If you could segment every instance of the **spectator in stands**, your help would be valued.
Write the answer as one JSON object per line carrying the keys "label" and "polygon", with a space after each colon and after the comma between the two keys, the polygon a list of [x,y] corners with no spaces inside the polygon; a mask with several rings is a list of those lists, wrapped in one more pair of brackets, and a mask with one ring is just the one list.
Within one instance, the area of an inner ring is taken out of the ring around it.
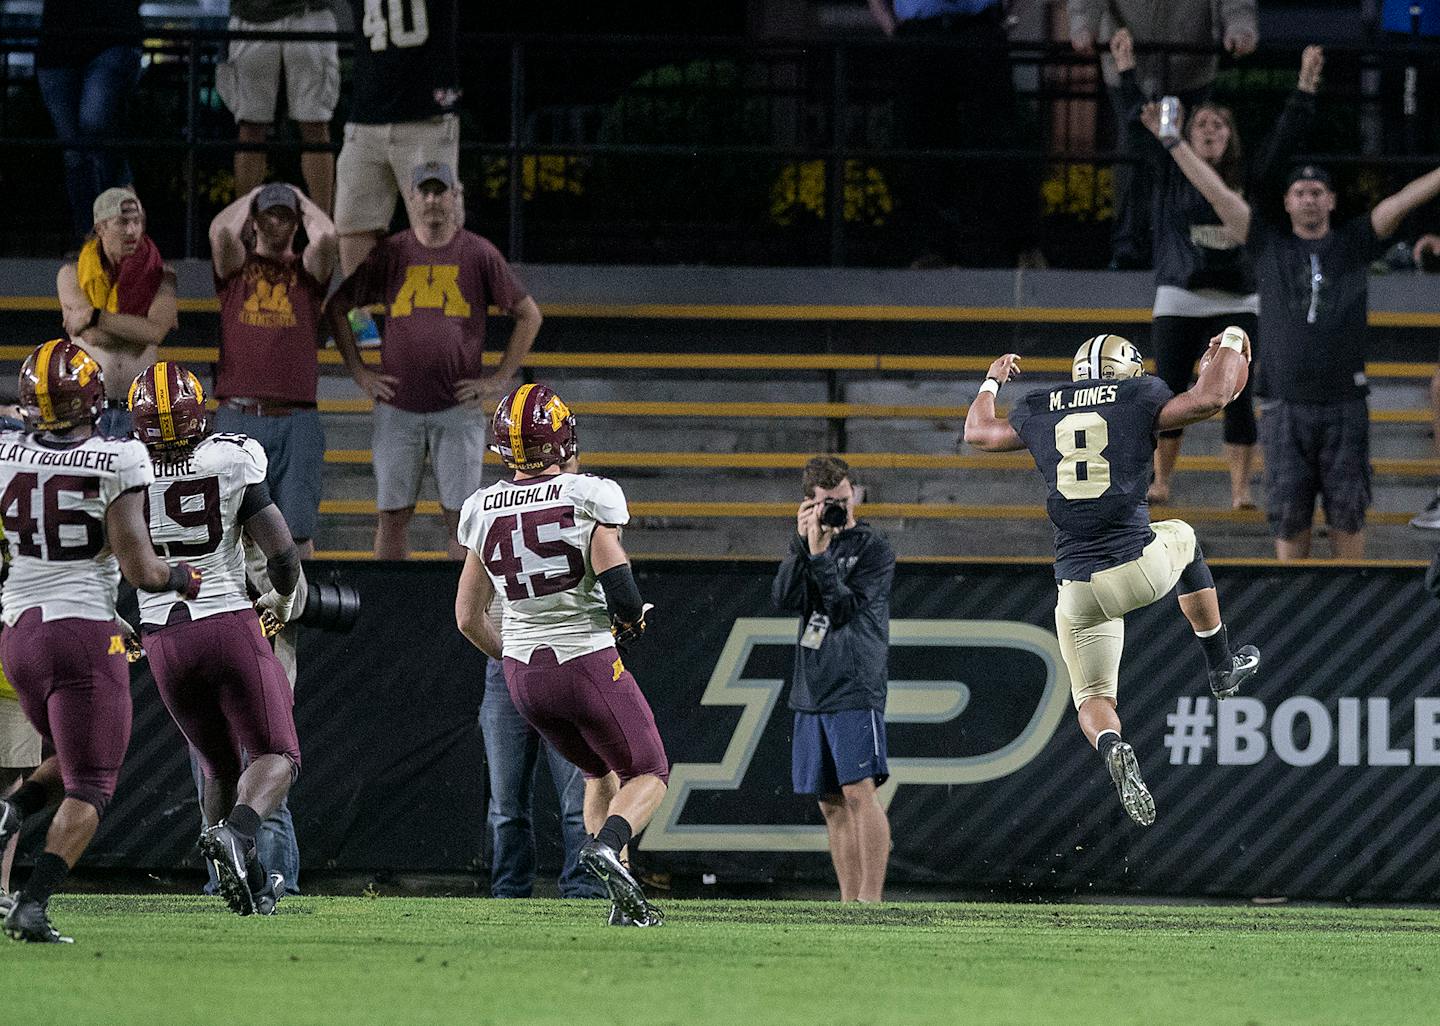
{"label": "spectator in stands", "polygon": [[1368,271],[1371,261],[1409,213],[1440,195],[1440,167],[1416,179],[1365,213],[1331,226],[1336,197],[1329,175],[1323,167],[1306,164],[1291,171],[1284,194],[1284,220],[1275,217],[1258,201],[1254,208],[1214,174],[1203,191],[1234,236],[1245,240],[1255,261],[1261,299],[1258,395],[1262,398],[1261,440],[1264,447],[1267,510],[1280,559],[1307,558],[1311,553],[1311,530],[1317,494],[1323,502],[1334,557],[1349,559],[1363,558],[1365,517],[1370,501],[1369,417],[1365,363],[1367,353]]}
{"label": "spectator in stands", "polygon": [[[1093,54],[1097,41],[1107,44],[1117,30],[1126,29],[1135,43],[1151,46],[1176,45],[1211,48],[1218,43],[1237,58],[1253,53],[1258,41],[1256,0],[1226,0],[1222,4],[1203,0],[1180,0],[1159,4],[1144,0],[1067,0],[1071,44],[1078,53]],[[1115,269],[1148,269],[1152,262],[1151,196],[1156,185],[1149,165],[1116,164],[1114,186],[1116,205],[1111,267]],[[1139,88],[1150,97],[1177,95],[1186,109],[1196,110],[1209,99],[1219,64],[1215,55],[1206,53],[1151,53],[1139,57],[1135,73]],[[1143,131],[1139,131],[1131,119],[1132,106],[1126,95],[1114,57],[1108,53],[1102,56],[1102,71],[1117,124],[1117,150],[1139,156],[1147,145]]]}
{"label": "spectator in stands", "polygon": [[[230,42],[228,60],[216,69],[216,90],[236,119],[240,143],[266,143],[275,119],[280,81],[283,73],[288,113],[298,126],[301,139],[306,144],[330,146],[329,124],[338,101],[340,80],[338,49],[336,42],[238,39]],[[338,29],[332,0],[230,0],[231,31],[335,33]],[[334,154],[328,149],[303,152],[300,166],[310,198],[327,216],[332,207],[335,167]],[[266,152],[238,150],[234,157],[235,195],[244,195],[263,182],[269,170]]]}
{"label": "spectator in stands", "polygon": [[137,195],[129,189],[116,187],[103,192],[93,201],[93,235],[83,245],[76,260],[64,264],[56,276],[65,333],[82,344],[103,368],[106,387],[106,409],[99,422],[99,432],[113,436],[129,436],[128,388],[136,375],[155,362],[158,347],[177,324],[178,305],[174,271],[164,263],[154,242],[145,232],[145,212]]}
{"label": "spectator in stands", "polygon": [[[1230,109],[1208,101],[1192,111],[1179,110],[1185,121],[1168,126],[1163,136],[1156,105],[1151,104],[1145,125],[1152,133],[1143,154],[1152,167],[1156,180],[1155,262],[1157,287],[1152,331],[1158,374],[1177,396],[1189,387],[1195,363],[1213,338],[1234,323],[1254,339],[1258,333],[1258,299],[1251,260],[1242,243],[1224,227],[1202,188],[1216,176],[1236,193],[1244,193],[1241,141]],[[1256,161],[1256,177],[1267,180],[1289,159],[1310,122],[1324,56],[1320,47],[1306,48],[1295,95]],[[1251,381],[1238,399],[1225,407],[1223,434],[1233,509],[1255,508],[1251,490],[1257,432]],[[1111,38],[1111,50],[1121,74],[1121,93],[1133,119],[1138,120],[1145,98],[1135,77],[1135,60],[1129,31],[1119,28]],[[1169,502],[1171,476],[1179,455],[1182,431],[1161,432],[1155,455],[1155,474],[1147,498],[1153,503]]]}
{"label": "spectator in stands", "polygon": [[[317,346],[326,292],[338,258],[336,229],[319,205],[288,184],[274,183],[250,191],[220,212],[210,226],[212,260],[221,306],[220,354],[215,383],[217,430],[241,433],[257,439],[267,451],[269,491],[284,516],[304,559],[312,556],[322,490],[325,438],[317,406]],[[308,244],[297,253],[296,240],[302,227]]]}
{"label": "spectator in stands", "polygon": [[808,461],[801,480],[805,498],[797,512],[797,529],[772,585],[772,600],[777,609],[800,613],[789,703],[795,713],[792,740],[792,783],[795,794],[816,796],[824,817],[842,901],[881,901],[890,847],[890,827],[876,790],[888,777],[884,715],[888,686],[889,617],[896,555],[887,539],[854,515],[860,498],[850,466],[836,456],[819,456]]}
{"label": "spectator in stands", "polygon": [[485,690],[479,718],[485,748],[489,786],[488,821],[491,845],[491,894],[497,898],[526,898],[532,896],[535,873],[535,834],[532,816],[535,782],[541,752],[545,756],[557,796],[565,855],[558,886],[561,898],[606,898],[606,888],[578,863],[579,852],[588,838],[583,814],[584,782],[581,772],[543,739],[516,709],[506,683],[503,661],[487,658]]}
{"label": "spectator in stands", "polygon": [[[1412,248],[1412,260],[1417,269],[1428,272],[1440,271],[1440,234],[1425,234],[1418,239]],[[1429,392],[1432,409],[1432,445],[1436,456],[1440,458],[1440,367],[1438,367],[1431,380]],[[1410,525],[1422,529],[1440,529],[1440,486],[1422,512],[1411,519]]]}
{"label": "spectator in stands", "polygon": [[[1017,149],[1032,143],[1017,136],[1016,101],[1003,0],[867,0],[873,19],[887,36],[968,44],[968,48],[911,49],[890,67],[902,69],[895,104],[902,145],[916,150]],[[1044,265],[1037,246],[1039,189],[1031,160],[1019,164],[991,159],[962,162],[934,159],[911,163],[904,175],[900,216],[923,250],[914,265],[1025,266]],[[985,203],[974,203],[975,196],[985,196]]]}
{"label": "spectator in stands", "polygon": [[[328,302],[325,312],[343,358],[359,388],[376,401],[373,448],[378,514],[375,553],[379,559],[405,559],[409,553],[408,530],[418,496],[427,452],[437,481],[451,558],[463,560],[465,552],[456,535],[462,504],[480,485],[487,417],[533,344],[541,324],[541,312],[492,242],[462,228],[457,182],[451,164],[428,162],[413,168],[409,198],[413,228],[391,236],[375,248]],[[362,363],[347,314],[353,307],[384,302],[388,318],[381,348],[382,371],[373,371]],[[499,367],[488,375],[482,367],[487,309],[493,303],[514,318],[513,330]]]}
{"label": "spectator in stands", "polygon": [[42,98],[64,150],[65,181],[77,244],[86,238],[92,229],[92,204],[105,189],[131,183],[130,168],[121,151],[86,147],[90,144],[119,137],[126,101],[139,81],[142,29],[138,0],[44,0],[41,17],[41,41],[35,55],[36,76]]}
{"label": "spectator in stands", "polygon": [[390,227],[397,198],[405,192],[411,170],[422,163],[437,162],[456,169],[459,165],[457,108],[460,95],[457,49],[458,0],[408,0],[409,20],[366,14],[367,0],[350,0],[357,36],[354,57],[350,113],[337,166],[335,220],[340,238],[341,271],[348,278]]}

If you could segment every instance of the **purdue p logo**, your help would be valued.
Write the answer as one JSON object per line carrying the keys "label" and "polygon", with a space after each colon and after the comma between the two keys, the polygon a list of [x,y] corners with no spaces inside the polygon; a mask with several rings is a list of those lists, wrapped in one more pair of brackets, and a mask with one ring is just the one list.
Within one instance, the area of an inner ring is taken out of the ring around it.
{"label": "purdue p logo", "polygon": [[[988,744],[974,754],[921,756],[891,747],[889,780],[878,790],[881,804],[888,807],[898,787],[905,784],[962,785],[997,779],[1018,771],[1040,754],[1070,705],[1070,685],[1055,635],[1032,625],[1008,621],[962,620],[891,620],[892,665],[899,665],[897,649],[945,650],[949,658],[924,660],[957,677],[975,675],[978,691],[961,679],[891,680],[885,717],[887,724],[946,724],[963,716],[971,706],[1014,705],[1017,695],[1029,695],[1009,729],[987,735]],[[737,618],[700,701],[702,706],[741,706],[739,718],[719,763],[675,763],[671,768],[670,786],[645,835],[645,849],[680,851],[825,851],[827,846],[825,827],[800,823],[704,823],[684,815],[687,802],[695,791],[733,791],[776,786],[776,780],[746,780],[762,734],[773,716],[791,716],[789,709],[776,709],[785,681],[752,674],[752,656],[760,646],[794,646],[797,622],[788,618]],[[1003,696],[993,693],[996,662],[1006,662],[1021,678],[1007,684]]]}
{"label": "purdue p logo", "polygon": [[441,310],[445,316],[468,317],[471,313],[471,306],[462,293],[458,281],[459,265],[412,265],[407,268],[406,277],[390,309],[390,315],[394,317],[408,316],[417,308]]}

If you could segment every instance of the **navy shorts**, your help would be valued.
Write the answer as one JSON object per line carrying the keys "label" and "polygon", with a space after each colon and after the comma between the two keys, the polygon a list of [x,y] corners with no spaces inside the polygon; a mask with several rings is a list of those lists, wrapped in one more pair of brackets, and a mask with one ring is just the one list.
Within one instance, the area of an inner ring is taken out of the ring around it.
{"label": "navy shorts", "polygon": [[218,431],[243,434],[257,440],[265,450],[268,462],[267,485],[274,502],[279,509],[297,542],[313,539],[318,525],[318,510],[322,496],[326,440],[319,413],[313,409],[299,409],[286,416],[260,416],[223,405],[216,411],[215,426]]}
{"label": "navy shorts", "polygon": [[1368,404],[1361,398],[1335,403],[1300,403],[1285,401],[1265,401],[1259,430],[1264,450],[1267,517],[1276,538],[1290,539],[1312,528],[1316,497],[1320,498],[1330,528],[1352,534],[1363,529],[1371,497],[1371,475]]}
{"label": "navy shorts", "polygon": [[825,796],[839,795],[843,786],[871,777],[878,786],[888,780],[887,745],[884,720],[881,712],[867,708],[829,713],[795,712],[792,741],[792,780],[794,793],[802,795]]}

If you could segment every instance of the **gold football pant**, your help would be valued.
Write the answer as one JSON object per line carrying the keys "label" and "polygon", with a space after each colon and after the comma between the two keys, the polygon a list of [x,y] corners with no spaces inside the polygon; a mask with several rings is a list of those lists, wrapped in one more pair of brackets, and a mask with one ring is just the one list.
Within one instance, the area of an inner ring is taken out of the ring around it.
{"label": "gold football pant", "polygon": [[1124,615],[1164,597],[1175,587],[1183,571],[1195,558],[1196,540],[1193,529],[1181,520],[1168,520],[1152,524],[1155,537],[1136,560],[1095,573],[1090,581],[1060,581],[1055,617],[1059,644],[1070,676],[1073,700],[1077,709],[1087,699],[1100,696],[1116,698],[1118,687],[1118,675],[1124,640]]}

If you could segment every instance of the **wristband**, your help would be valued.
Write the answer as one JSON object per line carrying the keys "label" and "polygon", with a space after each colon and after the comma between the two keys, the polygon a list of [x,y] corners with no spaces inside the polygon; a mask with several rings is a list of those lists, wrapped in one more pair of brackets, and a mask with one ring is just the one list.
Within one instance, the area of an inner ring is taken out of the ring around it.
{"label": "wristband", "polygon": [[1245,336],[1242,330],[1237,327],[1231,326],[1224,329],[1219,347],[1233,350],[1243,354]]}
{"label": "wristband", "polygon": [[92,308],[92,313],[86,325],[86,330],[98,327],[99,322],[102,312],[101,308]]}
{"label": "wristband", "polygon": [[993,396],[998,394],[1001,386],[1000,382],[995,378],[987,376],[987,377],[980,387],[977,396],[988,393]]}

